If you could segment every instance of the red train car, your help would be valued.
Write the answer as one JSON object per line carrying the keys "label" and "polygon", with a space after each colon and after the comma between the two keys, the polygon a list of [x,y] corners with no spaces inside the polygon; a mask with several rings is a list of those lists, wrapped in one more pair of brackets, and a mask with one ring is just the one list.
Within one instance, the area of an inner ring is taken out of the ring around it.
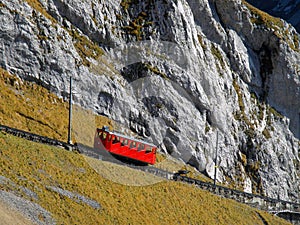
{"label": "red train car", "polygon": [[155,164],[156,158],[156,153],[157,147],[154,145],[141,140],[126,136],[115,132],[109,131],[108,127],[104,127],[101,129],[97,127],[94,143],[94,147],[98,149],[104,149],[109,152],[113,154],[149,164]]}

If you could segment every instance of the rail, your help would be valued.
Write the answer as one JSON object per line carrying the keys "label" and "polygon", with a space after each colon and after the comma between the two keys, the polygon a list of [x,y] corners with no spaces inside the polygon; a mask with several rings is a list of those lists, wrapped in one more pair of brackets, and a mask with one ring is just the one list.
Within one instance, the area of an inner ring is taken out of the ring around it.
{"label": "rail", "polygon": [[204,190],[206,190],[223,197],[233,199],[242,203],[244,203],[260,209],[265,210],[270,212],[277,211],[282,211],[287,210],[295,212],[300,213],[300,203],[297,203],[280,199],[276,199],[268,197],[250,193],[245,192],[234,189],[229,188],[211,183],[191,178],[184,176],[176,175],[178,176],[174,176],[174,180],[192,184]]}
{"label": "rail", "polygon": [[8,127],[9,126],[0,125],[0,130],[13,135],[19,137],[32,141],[45,144],[61,147],[68,149],[72,149],[77,148],[73,145],[71,145],[65,142],[60,141],[36,134],[28,132],[14,128]]}

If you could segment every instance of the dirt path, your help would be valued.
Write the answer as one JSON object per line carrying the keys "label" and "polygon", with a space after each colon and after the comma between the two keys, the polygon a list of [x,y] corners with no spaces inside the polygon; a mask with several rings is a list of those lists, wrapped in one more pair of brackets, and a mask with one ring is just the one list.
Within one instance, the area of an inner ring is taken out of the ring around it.
{"label": "dirt path", "polygon": [[0,225],[35,225],[31,221],[18,212],[10,208],[0,201]]}

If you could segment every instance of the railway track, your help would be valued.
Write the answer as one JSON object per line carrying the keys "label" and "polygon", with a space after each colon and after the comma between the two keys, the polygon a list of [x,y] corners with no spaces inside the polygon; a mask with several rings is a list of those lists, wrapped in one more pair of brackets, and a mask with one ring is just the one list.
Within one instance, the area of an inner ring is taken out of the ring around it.
{"label": "railway track", "polygon": [[8,133],[21,138],[36,142],[54,146],[61,147],[68,150],[77,151],[85,155],[102,160],[123,165],[131,168],[140,170],[171,180],[180,181],[189,184],[194,185],[199,188],[203,189],[223,197],[233,199],[242,203],[244,203],[260,209],[268,211],[277,214],[283,212],[287,212],[291,213],[295,215],[299,215],[300,209],[300,203],[298,203],[277,199],[271,198],[264,196],[248,193],[233,189],[228,188],[223,186],[215,185],[212,183],[202,181],[184,176],[178,173],[174,173],[156,168],[152,166],[140,166],[132,164],[128,164],[118,160],[109,153],[104,151],[101,153],[93,148],[80,144],[71,145],[71,144],[28,132],[17,129],[2,125],[0,125],[0,131]]}
{"label": "railway track", "polygon": [[150,166],[137,166],[139,165],[125,163],[119,160],[114,157],[109,153],[105,151],[100,152],[91,147],[81,144],[76,144],[74,145],[54,139],[28,132],[14,128],[9,127],[4,125],[0,125],[0,130],[12,135],[32,141],[49,145],[63,148],[67,150],[76,151],[87,156],[114,163],[119,164],[130,167],[136,169],[142,170],[167,179],[172,179],[173,173]]}
{"label": "railway track", "polygon": [[0,125],[0,131],[3,131],[9,134],[26,139],[32,141],[36,142],[50,145],[60,147],[62,147],[66,149],[76,149],[76,147],[75,145],[71,145],[65,142],[60,141],[43,136],[32,133],[17,129],[2,125]]}

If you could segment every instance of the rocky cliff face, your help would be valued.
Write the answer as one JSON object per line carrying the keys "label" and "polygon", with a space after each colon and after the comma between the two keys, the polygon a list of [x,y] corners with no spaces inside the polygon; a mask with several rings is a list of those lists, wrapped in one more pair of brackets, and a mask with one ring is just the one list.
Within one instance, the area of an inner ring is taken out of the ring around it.
{"label": "rocky cliff face", "polygon": [[162,151],[179,158],[211,176],[213,172],[216,144],[218,142],[218,181],[231,186],[241,187],[246,191],[258,193],[277,198],[294,200],[299,197],[299,170],[298,145],[300,117],[299,48],[299,36],[293,27],[258,11],[242,0],[161,0],[153,1],[125,0],[103,1],[85,0],[45,0],[37,1],[7,0],[0,4],[0,64],[2,68],[26,80],[37,82],[60,96],[65,97],[68,90],[68,82],[70,75],[74,80],[74,99],[76,103],[93,110],[99,114],[108,116],[121,124],[120,129],[128,128],[137,134],[159,145]]}

